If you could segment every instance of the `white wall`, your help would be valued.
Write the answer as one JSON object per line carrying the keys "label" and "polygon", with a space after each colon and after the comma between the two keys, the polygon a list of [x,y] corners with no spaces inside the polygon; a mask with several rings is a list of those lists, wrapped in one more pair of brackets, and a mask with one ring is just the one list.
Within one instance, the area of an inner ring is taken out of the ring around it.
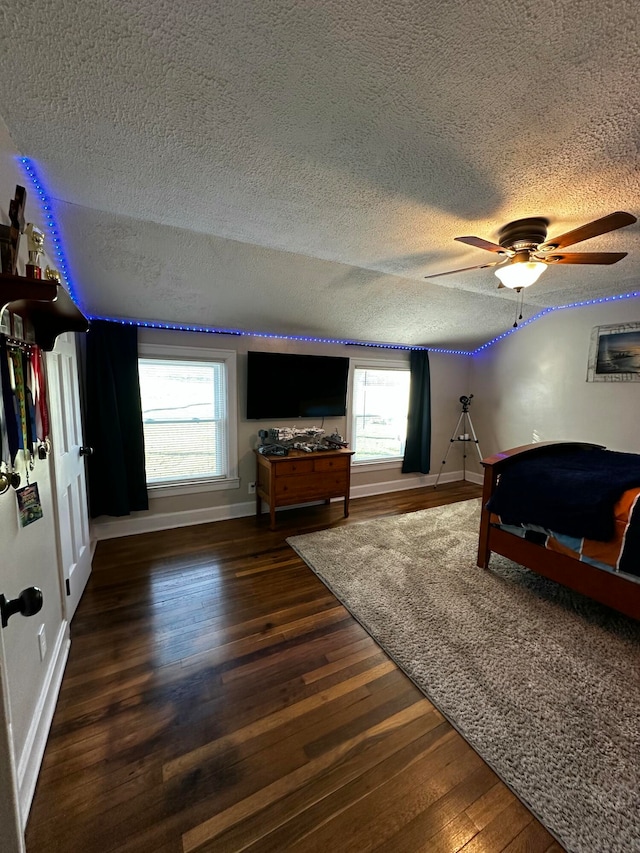
{"label": "white wall", "polygon": [[[103,516],[91,523],[93,538],[103,538],[171,526],[249,515],[255,511],[255,498],[248,495],[248,483],[256,480],[254,448],[258,446],[258,429],[280,426],[322,426],[313,420],[271,422],[246,420],[246,352],[250,350],[293,352],[361,358],[381,363],[402,360],[408,364],[409,356],[406,351],[324,344],[277,339],[216,335],[140,328],[138,342],[236,350],[238,357],[238,447],[240,488],[232,490],[208,492],[172,497],[150,497],[150,512],[135,513],[124,519],[113,519]],[[432,412],[432,472],[437,472],[460,408],[458,400],[461,394],[467,393],[470,357],[430,353]],[[381,466],[353,466],[351,495],[355,497],[424,485],[431,480],[421,475],[402,474],[400,463]],[[459,479],[461,475],[461,448],[454,447],[447,461],[446,472],[451,479]],[[343,436],[348,434],[346,418],[329,418],[324,423],[325,430],[331,433],[336,427]]]}
{"label": "white wall", "polygon": [[[14,748],[18,769],[23,814],[30,800],[46,732],[41,730],[50,707],[50,696],[68,645],[68,627],[64,618],[57,560],[52,481],[52,460],[35,460],[35,468],[30,474],[30,482],[37,481],[44,517],[23,529],[18,524],[16,492],[12,489],[0,497],[0,591],[8,598],[15,598],[25,587],[38,586],[43,592],[44,604],[41,612],[29,619],[15,614],[4,631],[4,640]],[[16,159],[18,154],[5,126],[0,118],[0,222],[9,223],[8,212],[9,200],[14,197],[16,183],[27,189],[26,221],[32,221],[44,230],[44,221],[31,188]],[[48,648],[44,660],[40,661],[38,633],[42,625],[45,630]],[[26,238],[22,238],[19,273],[23,275],[26,256]],[[23,486],[26,482],[24,461],[20,452],[17,468]],[[44,265],[52,260],[43,257]]]}
{"label": "white wall", "polygon": [[474,392],[474,419],[484,455],[538,440],[575,440],[596,442],[618,451],[640,452],[640,382],[586,382],[591,332],[594,326],[640,321],[640,298],[553,312],[494,345],[472,360],[471,385]]}

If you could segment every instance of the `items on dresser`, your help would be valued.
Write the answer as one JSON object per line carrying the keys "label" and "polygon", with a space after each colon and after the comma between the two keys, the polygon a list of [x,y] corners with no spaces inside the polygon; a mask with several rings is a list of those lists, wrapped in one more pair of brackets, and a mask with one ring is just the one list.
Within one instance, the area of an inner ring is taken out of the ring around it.
{"label": "items on dresser", "polygon": [[348,448],[348,443],[336,432],[328,437],[324,435],[324,429],[316,427],[304,428],[292,428],[285,427],[281,428],[260,429],[258,433],[261,443],[257,451],[264,455],[276,455],[280,456],[287,455],[289,450],[296,449],[305,452],[325,451],[339,447]]}

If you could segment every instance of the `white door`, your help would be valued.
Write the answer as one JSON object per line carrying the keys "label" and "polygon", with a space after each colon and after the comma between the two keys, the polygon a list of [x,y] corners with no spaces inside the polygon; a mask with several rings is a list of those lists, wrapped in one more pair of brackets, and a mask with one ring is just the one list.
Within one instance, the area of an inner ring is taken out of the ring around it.
{"label": "white door", "polygon": [[9,707],[7,677],[4,653],[4,643],[0,627],[0,835],[0,849],[5,853],[24,853],[25,849],[23,834],[20,825],[20,814],[17,781]]}
{"label": "white door", "polygon": [[91,571],[91,554],[89,534],[88,507],[84,456],[80,453],[83,446],[79,393],[78,363],[74,333],[67,332],[57,338],[54,350],[46,355],[47,373],[47,386],[51,419],[51,435],[57,515],[59,562],[63,576],[62,580],[65,591],[65,613],[67,620],[71,620],[87,582]]}

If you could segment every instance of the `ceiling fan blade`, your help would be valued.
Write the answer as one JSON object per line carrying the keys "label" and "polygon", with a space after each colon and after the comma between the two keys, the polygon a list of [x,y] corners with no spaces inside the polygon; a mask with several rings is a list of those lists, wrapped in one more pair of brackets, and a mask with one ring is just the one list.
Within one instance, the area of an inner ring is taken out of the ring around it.
{"label": "ceiling fan blade", "polygon": [[475,236],[464,236],[453,238],[457,241],[479,248],[489,251],[501,254],[506,254],[505,249],[499,245]]}
{"label": "ceiling fan blade", "polygon": [[616,263],[627,256],[626,252],[617,253],[613,252],[598,252],[594,253],[566,253],[558,254],[554,253],[538,258],[550,265],[557,264],[592,264],[607,265]]}
{"label": "ceiling fan blade", "polygon": [[561,249],[565,247],[637,222],[636,217],[626,212],[615,212],[597,220],[591,222],[571,231],[548,240],[539,247],[539,249]]}
{"label": "ceiling fan blade", "polygon": [[466,268],[452,270],[436,274],[428,275],[423,278],[428,279],[459,273],[480,269],[488,268],[500,265],[503,261],[496,262],[478,265]]}

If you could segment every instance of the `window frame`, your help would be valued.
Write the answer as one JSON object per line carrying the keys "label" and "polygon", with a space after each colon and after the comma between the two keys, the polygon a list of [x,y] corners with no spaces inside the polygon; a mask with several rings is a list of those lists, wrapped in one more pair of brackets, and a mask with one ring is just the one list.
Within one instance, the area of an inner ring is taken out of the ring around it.
{"label": "window frame", "polygon": [[198,347],[140,343],[138,347],[138,359],[165,361],[204,362],[222,362],[225,368],[226,378],[227,433],[226,450],[226,476],[213,478],[209,477],[195,478],[181,482],[147,483],[147,490],[151,497],[165,497],[240,488],[240,481],[238,473],[238,419],[237,396],[237,353],[233,350],[226,350]]}
{"label": "window frame", "polygon": [[[351,449],[355,450],[354,413],[355,399],[355,369],[360,369],[404,371],[409,372],[410,368],[408,355],[406,360],[395,359],[391,360],[361,359],[350,358],[349,379],[349,390],[347,412],[347,430],[349,445]],[[403,462],[403,456],[386,457],[382,459],[368,460],[356,460],[355,455],[352,460],[353,468],[364,467],[370,470],[398,467]]]}

